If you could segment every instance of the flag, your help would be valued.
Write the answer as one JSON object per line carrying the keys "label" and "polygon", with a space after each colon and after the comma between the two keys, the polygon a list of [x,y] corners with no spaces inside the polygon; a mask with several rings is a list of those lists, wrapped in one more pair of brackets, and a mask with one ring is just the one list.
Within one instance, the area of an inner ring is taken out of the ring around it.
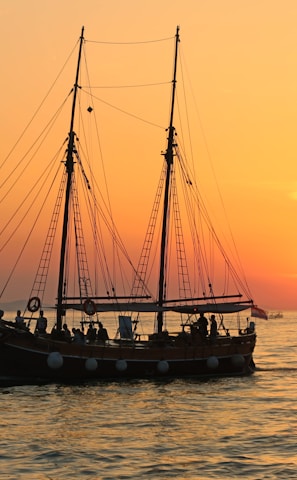
{"label": "flag", "polygon": [[254,317],[263,319],[267,320],[268,319],[268,315],[267,315],[266,311],[258,307],[254,306],[252,307],[251,308],[251,316]]}

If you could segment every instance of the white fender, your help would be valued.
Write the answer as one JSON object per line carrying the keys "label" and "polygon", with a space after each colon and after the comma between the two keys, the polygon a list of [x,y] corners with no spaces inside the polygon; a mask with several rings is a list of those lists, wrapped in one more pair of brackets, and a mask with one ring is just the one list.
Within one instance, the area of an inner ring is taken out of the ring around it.
{"label": "white fender", "polygon": [[163,360],[159,361],[157,365],[157,369],[159,373],[163,373],[163,374],[168,372],[169,368],[169,365],[167,361],[166,360]]}
{"label": "white fender", "polygon": [[97,369],[98,363],[96,359],[94,358],[88,358],[85,362],[85,367],[87,371],[95,371]]}
{"label": "white fender", "polygon": [[47,362],[48,366],[52,369],[58,369],[62,367],[63,363],[63,359],[62,355],[58,352],[52,352],[48,355],[47,360]]}
{"label": "white fender", "polygon": [[122,359],[118,359],[116,362],[116,369],[120,372],[122,372],[126,370],[127,368],[127,364],[126,360]]}
{"label": "white fender", "polygon": [[208,368],[213,370],[217,369],[219,365],[219,361],[217,357],[215,356],[209,356],[207,360],[207,366]]}

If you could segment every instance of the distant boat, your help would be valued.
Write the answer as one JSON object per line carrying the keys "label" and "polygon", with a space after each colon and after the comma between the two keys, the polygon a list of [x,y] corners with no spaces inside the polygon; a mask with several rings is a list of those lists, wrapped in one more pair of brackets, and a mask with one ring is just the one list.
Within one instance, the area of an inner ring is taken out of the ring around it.
{"label": "distant boat", "polygon": [[283,313],[279,311],[277,312],[272,312],[268,314],[268,318],[270,319],[274,319],[283,318]]}
{"label": "distant boat", "polygon": [[[266,313],[255,305],[250,296],[237,291],[226,294],[229,283],[234,280],[248,293],[248,290],[229,260],[210,222],[194,180],[189,171],[178,145],[174,121],[179,31],[177,27],[175,38],[174,65],[172,84],[171,108],[163,170],[138,266],[134,271],[134,277],[129,294],[125,292],[119,295],[111,278],[114,267],[109,263],[107,273],[100,278],[106,294],[100,294],[91,285],[90,265],[96,264],[94,258],[98,255],[102,267],[107,256],[100,234],[104,223],[112,237],[112,245],[125,252],[112,219],[109,223],[102,206],[100,221],[95,210],[101,204],[95,197],[93,185],[99,180],[90,177],[80,155],[80,144],[74,129],[78,95],[81,89],[79,83],[82,50],[84,43],[84,28],[81,33],[72,103],[70,126],[64,162],[64,170],[41,258],[37,263],[37,272],[25,311],[21,315],[25,320],[26,326],[5,319],[3,312],[0,324],[0,375],[17,379],[21,382],[58,381],[83,381],[91,379],[138,378],[165,377],[248,375],[254,372],[253,353],[256,341],[255,324],[247,319],[243,329],[237,322],[235,331],[226,325],[225,315],[231,314],[236,320],[238,313],[252,309],[251,315],[266,318]],[[189,265],[182,228],[181,211],[178,204],[175,165],[179,166],[185,183],[186,195],[193,194],[193,199],[188,201],[196,256]],[[211,280],[210,273],[217,273],[209,260],[204,260],[203,255],[207,249],[200,226],[203,217],[209,225],[209,240],[218,246],[226,263],[225,285],[220,284],[219,293],[214,294],[215,284]],[[52,308],[55,313],[55,326],[50,333],[42,331],[44,301],[51,261],[57,262],[57,296]],[[151,251],[159,209],[161,213],[161,226],[158,256],[159,260],[157,294],[152,294],[147,286],[150,280],[149,253],[156,259],[157,253]],[[94,221],[94,231],[83,227],[83,213],[80,209],[80,193],[90,196],[88,218]],[[108,311],[118,316],[118,335],[110,340],[101,322],[108,323]],[[61,230],[60,259],[52,253],[62,206],[63,210]],[[156,324],[147,335],[139,331],[141,314],[145,314],[146,320]],[[168,294],[170,278],[178,277],[178,294],[170,298]],[[177,268],[170,270],[169,255],[172,251],[178,258]],[[197,285],[207,270],[207,280],[199,294]],[[93,239],[92,258],[86,253],[89,239]],[[172,317],[179,326],[176,332],[169,331]],[[190,285],[190,271],[194,270],[196,287]],[[69,278],[74,271],[78,287],[71,292],[74,281]],[[28,274],[35,258],[29,257],[26,264]],[[71,335],[65,325],[71,322],[76,324]],[[142,165],[138,175],[143,175],[148,167]],[[175,230],[177,240],[174,245],[171,240]],[[75,246],[76,253],[73,258],[70,252]],[[200,209],[199,217],[194,211],[193,207]],[[126,224],[132,230],[138,226]],[[19,297],[17,284],[14,293]],[[26,191],[20,201],[25,201]],[[175,225],[170,227],[171,219]]]}

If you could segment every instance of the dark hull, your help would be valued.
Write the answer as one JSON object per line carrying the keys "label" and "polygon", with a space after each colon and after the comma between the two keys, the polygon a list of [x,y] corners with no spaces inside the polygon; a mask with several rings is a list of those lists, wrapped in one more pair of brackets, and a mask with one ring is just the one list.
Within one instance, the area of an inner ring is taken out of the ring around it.
{"label": "dark hull", "polygon": [[246,375],[253,373],[253,363],[252,354],[254,349],[256,336],[252,334],[235,337],[220,337],[212,344],[208,339],[205,343],[193,344],[173,342],[145,342],[129,344],[122,342],[117,343],[111,342],[107,345],[88,344],[82,345],[55,340],[49,336],[42,338],[27,332],[22,332],[6,327],[0,327],[0,378],[14,378],[24,382],[43,381],[78,382],[95,379],[137,378],[176,377],[196,376],[200,377]]}

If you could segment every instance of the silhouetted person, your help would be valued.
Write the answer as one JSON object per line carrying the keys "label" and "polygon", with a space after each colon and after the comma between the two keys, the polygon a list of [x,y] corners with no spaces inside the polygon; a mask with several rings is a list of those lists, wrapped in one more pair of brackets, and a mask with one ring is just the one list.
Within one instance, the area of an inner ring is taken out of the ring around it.
{"label": "silhouetted person", "polygon": [[63,332],[65,340],[70,341],[71,341],[71,333],[66,323],[64,323],[63,326]]}
{"label": "silhouetted person", "polygon": [[96,327],[95,329],[92,323],[90,323],[89,326],[86,337],[89,342],[94,342],[96,339]]}
{"label": "silhouetted person", "polygon": [[82,331],[78,328],[77,329],[73,328],[72,330],[73,334],[73,341],[74,343],[83,344],[85,343],[84,335]]}
{"label": "silhouetted person", "polygon": [[210,331],[210,335],[211,339],[215,339],[216,338],[218,333],[217,328],[217,322],[215,318],[215,315],[211,315],[210,322],[211,320]]}
{"label": "silhouetted person", "polygon": [[43,310],[40,310],[40,315],[38,319],[37,320],[35,331],[36,332],[39,334],[46,334],[47,324],[47,318],[43,316]]}
{"label": "silhouetted person", "polygon": [[26,326],[23,316],[21,315],[21,311],[19,310],[17,310],[17,316],[15,317],[16,327],[21,329],[25,329],[26,327]]}
{"label": "silhouetted person", "polygon": [[109,338],[108,333],[106,329],[100,321],[99,323],[99,327],[97,335],[97,340],[101,343],[105,343]]}
{"label": "silhouetted person", "polygon": [[203,313],[200,313],[200,316],[197,322],[199,332],[201,336],[201,337],[205,338],[208,334],[208,328],[207,330],[208,325],[208,321],[206,317],[205,317]]}

